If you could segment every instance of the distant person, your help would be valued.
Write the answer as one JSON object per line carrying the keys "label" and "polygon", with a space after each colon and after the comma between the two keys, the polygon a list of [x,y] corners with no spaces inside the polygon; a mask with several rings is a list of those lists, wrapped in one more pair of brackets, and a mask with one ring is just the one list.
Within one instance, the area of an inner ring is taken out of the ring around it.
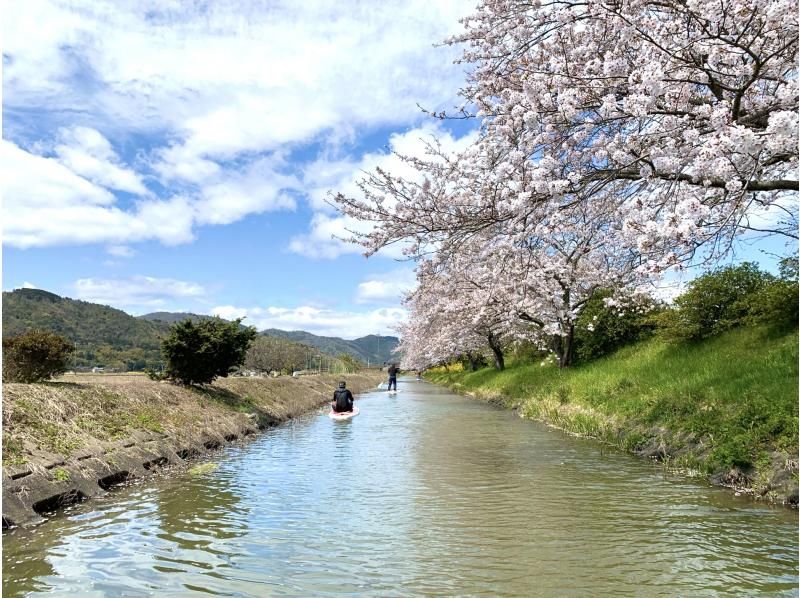
{"label": "distant person", "polygon": [[350,390],[346,389],[346,385],[345,381],[340,381],[338,384],[338,388],[334,393],[334,399],[332,404],[332,408],[335,413],[344,413],[353,411],[354,398]]}
{"label": "distant person", "polygon": [[388,385],[388,391],[391,391],[393,387],[396,392],[397,388],[397,376],[399,369],[395,364],[391,364],[388,369],[389,380]]}

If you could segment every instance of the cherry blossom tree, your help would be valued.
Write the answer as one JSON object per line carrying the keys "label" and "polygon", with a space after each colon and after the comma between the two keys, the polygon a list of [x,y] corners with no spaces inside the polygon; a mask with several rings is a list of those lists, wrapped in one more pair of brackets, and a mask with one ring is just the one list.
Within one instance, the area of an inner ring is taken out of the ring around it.
{"label": "cherry blossom tree", "polygon": [[535,168],[511,168],[522,186],[569,199],[623,193],[633,208],[623,225],[641,251],[664,250],[659,240],[677,241],[685,257],[702,245],[715,257],[727,248],[736,233],[757,227],[750,220],[768,208],[784,218],[775,218],[765,229],[797,239],[796,209],[798,153],[798,27],[796,2],[784,0],[749,2],[738,0],[612,0],[607,2],[487,0],[464,22],[466,31],[448,42],[468,45],[462,60],[472,66],[469,84],[461,92],[478,110],[495,151],[514,166],[522,160],[535,161]]}
{"label": "cherry blossom tree", "polygon": [[351,237],[370,254],[392,243],[403,243],[405,254],[419,263],[419,289],[410,299],[411,318],[403,341],[410,353],[433,361],[491,344],[489,333],[509,342],[524,339],[549,339],[562,367],[572,362],[574,324],[584,305],[598,289],[613,289],[620,295],[637,292],[667,269],[702,257],[713,261],[728,250],[737,234],[756,229],[797,240],[797,6],[782,0],[749,4],[739,0],[703,1],[640,0],[608,2],[486,0],[465,23],[466,32],[448,41],[467,45],[463,61],[472,68],[463,96],[482,124],[478,141],[460,152],[448,153],[433,139],[424,156],[399,156],[418,176],[401,178],[381,169],[368,174],[361,184],[362,197],[335,196],[340,211],[374,228]]}
{"label": "cherry blossom tree", "polygon": [[[409,306],[412,318],[420,312],[429,323],[435,321],[440,344],[452,355],[475,350],[475,338],[490,348],[497,368],[503,368],[502,346],[512,342],[533,340],[554,350],[562,367],[571,364],[574,353],[574,322],[593,293],[602,288],[635,289],[647,282],[647,271],[641,268],[640,254],[626,247],[618,222],[630,208],[624,197],[612,195],[607,202],[578,202],[569,210],[546,211],[547,202],[526,203],[532,193],[519,191],[507,168],[496,168],[489,144],[480,143],[456,155],[446,155],[434,144],[430,144],[428,157],[406,158],[421,176],[411,181],[382,171],[371,173],[362,183],[363,199],[338,197],[340,208],[357,219],[371,221],[376,228],[353,238],[370,253],[392,242],[409,242],[406,252],[421,263],[418,275],[420,286]],[[429,331],[421,345],[432,343]],[[419,330],[424,333],[429,328],[420,323]],[[463,334],[475,335],[468,343]]]}
{"label": "cherry blossom tree", "polygon": [[400,331],[402,337],[400,349],[405,356],[404,361],[417,363],[424,367],[464,355],[473,361],[486,350],[490,352],[496,369],[501,370],[505,367],[504,351],[508,343],[521,336],[528,327],[509,306],[502,286],[507,277],[503,271],[503,266],[496,263],[493,257],[484,253],[482,261],[475,261],[469,253],[463,253],[460,260],[444,262],[430,260],[420,263],[417,271],[419,285],[406,301],[411,315],[409,321]]}

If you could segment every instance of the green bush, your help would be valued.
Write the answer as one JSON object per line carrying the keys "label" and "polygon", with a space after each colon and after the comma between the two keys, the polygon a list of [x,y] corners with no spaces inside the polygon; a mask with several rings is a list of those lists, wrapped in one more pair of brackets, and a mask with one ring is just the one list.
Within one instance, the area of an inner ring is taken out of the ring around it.
{"label": "green bush", "polygon": [[160,381],[165,379],[165,375],[162,371],[151,368],[144,368],[144,372],[150,380],[156,381]]}
{"label": "green bush", "polygon": [[714,336],[732,328],[752,322],[753,301],[775,282],[775,278],[769,274],[759,270],[755,264],[746,262],[737,266],[729,266],[703,275],[690,282],[686,291],[675,300],[674,309],[665,312],[659,316],[659,323],[666,338],[678,340],[698,340]]}
{"label": "green bush", "polygon": [[459,360],[464,370],[475,371],[482,368],[487,367],[488,363],[486,356],[478,352],[468,352],[460,356]]}
{"label": "green bush", "polygon": [[194,322],[189,319],[176,323],[171,327],[169,336],[162,341],[162,351],[167,361],[165,376],[184,385],[209,384],[217,377],[226,377],[230,371],[243,363],[249,346],[256,336],[256,328],[240,326],[241,318],[228,323],[218,317]]}
{"label": "green bush", "polygon": [[74,346],[69,340],[55,333],[43,331],[30,331],[15,337],[3,339],[3,370],[2,377],[4,382],[18,382],[29,383],[43,381],[65,372],[67,368],[68,361],[74,350]]}
{"label": "green bush", "polygon": [[605,300],[612,295],[610,291],[599,291],[587,303],[576,322],[575,331],[576,354],[578,363],[584,363],[611,353],[624,346],[642,339],[651,333],[655,325],[651,314],[657,308],[650,298],[638,298],[622,306],[608,306]]}
{"label": "green bush", "polygon": [[337,357],[337,359],[340,363],[342,369],[344,373],[350,373],[357,372],[361,365],[357,359],[351,355],[346,353],[340,353]]}
{"label": "green bush", "polygon": [[521,341],[511,346],[509,353],[516,363],[539,363],[550,356],[550,349],[543,348],[540,343],[529,341]]}
{"label": "green bush", "polygon": [[782,259],[780,266],[780,278],[770,280],[760,289],[749,297],[748,306],[750,315],[755,322],[770,325],[785,330],[797,327],[798,323],[798,265],[795,257]]}

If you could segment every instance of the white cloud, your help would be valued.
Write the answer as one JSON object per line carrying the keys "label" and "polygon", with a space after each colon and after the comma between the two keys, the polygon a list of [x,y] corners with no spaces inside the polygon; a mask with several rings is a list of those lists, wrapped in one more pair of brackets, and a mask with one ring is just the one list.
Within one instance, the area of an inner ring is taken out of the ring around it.
{"label": "white cloud", "polygon": [[55,159],[43,157],[26,151],[12,142],[4,139],[0,143],[0,167],[2,171],[3,194],[4,202],[25,203],[32,207],[57,203],[69,206],[83,205],[106,206],[113,204],[116,200],[113,194],[81,177]]}
{"label": "white cloud", "polygon": [[414,289],[416,285],[416,279],[412,268],[403,268],[379,275],[360,283],[357,288],[356,303],[390,303],[397,304],[405,294]]}
{"label": "white cloud", "polygon": [[[451,108],[463,78],[460,67],[451,64],[459,49],[431,46],[461,29],[457,19],[473,10],[472,0],[455,0],[433,3],[421,0],[341,5],[322,1],[254,3],[236,1],[200,5],[187,1],[123,3],[82,0],[65,4],[51,0],[10,3],[4,12],[4,105],[15,141],[29,148],[36,141],[54,153],[50,159],[10,144],[26,163],[5,193],[16,223],[6,227],[5,242],[21,247],[100,242],[120,245],[152,238],[170,245],[191,240],[197,225],[227,224],[254,213],[295,207],[291,194],[298,184],[274,156],[326,139],[334,143],[356,139],[358,132],[379,126],[407,125],[420,119],[417,102],[433,109]],[[114,150],[146,137],[148,146],[136,155],[137,170],[125,164]],[[28,122],[24,119],[37,118],[39,131],[58,126],[60,132],[51,139],[23,141]],[[153,201],[148,173],[154,173],[177,197]],[[132,204],[120,205],[106,188],[132,193],[142,198]],[[318,179],[313,194],[329,183]],[[349,175],[333,176],[335,184]]]}
{"label": "white cloud", "polygon": [[0,171],[4,205],[3,241],[20,248],[92,243],[107,243],[113,246],[153,239],[167,245],[176,245],[193,240],[195,226],[205,224],[229,224],[251,213],[294,208],[294,201],[282,190],[297,186],[296,179],[277,173],[278,161],[265,159],[256,160],[240,170],[232,169],[193,196],[176,195],[165,199],[137,199],[129,209],[121,208],[112,193],[80,176],[54,158],[48,158],[26,151],[10,141],[2,140],[0,144]]}
{"label": "white cloud", "polygon": [[282,209],[294,209],[295,201],[282,190],[295,188],[299,185],[294,177],[280,174],[278,170],[280,162],[275,159],[261,158],[250,163],[241,171],[227,170],[224,177],[218,177],[204,186],[200,192],[200,198],[196,205],[197,221],[204,224],[229,224],[251,214]]}
{"label": "white cloud", "polygon": [[405,162],[398,158],[397,154],[424,158],[426,154],[426,145],[435,139],[439,141],[444,151],[452,152],[464,149],[476,139],[476,132],[468,133],[460,137],[455,137],[436,122],[429,120],[420,126],[401,133],[394,133],[389,138],[386,150],[367,153],[357,158],[353,157],[334,159],[324,156],[309,164],[304,168],[303,177],[304,190],[313,208],[318,211],[333,211],[332,207],[329,203],[331,193],[341,193],[345,195],[358,197],[362,194],[357,183],[368,173],[374,172],[376,168],[380,168],[394,175],[414,180],[419,178],[417,172]]}
{"label": "white cloud", "polygon": [[765,206],[756,205],[750,208],[746,222],[747,225],[761,231],[767,230],[776,230],[781,229],[796,232],[798,220],[798,210],[799,206],[796,194],[790,193],[781,193],[772,203]]}
{"label": "white cloud", "polygon": [[39,288],[35,285],[27,281],[24,281],[20,288],[27,289],[37,289]]}
{"label": "white cloud", "polygon": [[[456,138],[437,124],[429,122],[423,126],[389,136],[389,151],[366,153],[359,159],[348,159],[332,160],[322,158],[305,167],[303,179],[304,190],[315,213],[312,218],[307,233],[294,236],[290,242],[289,250],[307,257],[333,259],[347,253],[363,253],[363,247],[339,240],[351,236],[347,231],[370,232],[372,225],[338,214],[328,202],[330,193],[341,193],[347,196],[358,197],[362,195],[357,183],[368,173],[380,168],[394,175],[414,180],[419,178],[419,174],[396,155],[424,157],[427,145],[436,138],[445,152],[453,152],[464,149],[476,139],[476,131]],[[380,255],[396,259],[403,259],[403,245],[396,244],[381,250]]]}
{"label": "white cloud", "polygon": [[351,339],[373,334],[385,335],[396,334],[395,327],[406,319],[407,313],[405,309],[398,307],[386,307],[363,312],[338,311],[310,306],[299,306],[291,308],[273,307],[254,307],[246,308],[229,305],[215,307],[211,313],[226,319],[246,317],[245,324],[253,325],[260,330],[275,328],[283,330],[301,330],[324,336],[334,336]]}
{"label": "white cloud", "polygon": [[683,280],[675,280],[670,282],[664,282],[653,288],[650,293],[656,299],[670,304],[686,290],[688,282]]}
{"label": "white cloud", "polygon": [[199,284],[174,279],[143,276],[134,276],[129,278],[115,279],[86,278],[77,280],[72,286],[78,299],[112,306],[120,309],[129,310],[135,313],[144,310],[152,310],[168,308],[173,309],[174,302],[183,302],[184,310],[186,302],[195,302],[205,298],[206,290]]}
{"label": "white cloud", "polygon": [[113,149],[109,141],[97,130],[86,127],[77,126],[70,128],[62,128],[59,132],[59,142],[54,149],[59,161],[75,173],[95,183],[111,189],[121,190],[138,195],[147,195],[148,191],[139,175],[132,170],[121,166],[119,157]]}
{"label": "white cloud", "polygon": [[154,170],[168,183],[172,181],[184,181],[188,183],[199,184],[219,174],[221,168],[219,164],[211,160],[200,157],[193,153],[183,144],[156,149],[154,153],[155,160],[153,166]]}
{"label": "white cloud", "polygon": [[408,122],[418,117],[417,101],[431,108],[449,107],[456,102],[456,92],[462,80],[461,67],[451,64],[459,50],[432,45],[461,30],[458,19],[475,9],[471,0],[430,3],[424,0],[337,4],[324,1],[255,3],[234,1],[201,5],[187,1],[124,3],[87,1],[65,4],[44,0],[9,4],[4,15],[5,53],[11,57],[5,66],[6,101],[10,106],[43,107],[54,110],[73,109],[82,100],[105,121],[132,128],[171,130],[175,147],[184,147],[186,160],[233,156],[244,151],[266,151],[287,143],[305,142],[325,131],[362,125]]}
{"label": "white cloud", "polygon": [[136,251],[130,247],[123,245],[113,245],[106,248],[107,253],[115,257],[128,258],[132,257],[136,255]]}
{"label": "white cloud", "polygon": [[364,249],[359,245],[342,241],[350,237],[353,231],[365,232],[369,230],[369,225],[345,216],[333,216],[320,212],[313,214],[309,229],[309,233],[295,236],[290,240],[289,251],[315,259],[334,259],[345,254],[363,253]]}

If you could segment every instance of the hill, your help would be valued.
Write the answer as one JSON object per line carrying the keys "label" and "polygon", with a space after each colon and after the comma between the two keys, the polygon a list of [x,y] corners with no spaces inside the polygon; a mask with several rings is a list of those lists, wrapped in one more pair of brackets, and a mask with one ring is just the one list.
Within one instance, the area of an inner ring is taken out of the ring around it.
{"label": "hill", "polygon": [[138,319],[120,310],[107,306],[64,297],[38,289],[18,289],[2,295],[2,321],[4,337],[14,336],[33,329],[49,330],[62,335],[71,340],[77,347],[74,366],[88,366],[101,365],[124,369],[139,369],[161,363],[160,336],[168,330],[169,324]]}
{"label": "hill", "polygon": [[153,312],[136,317],[139,319],[154,322],[160,322],[170,324],[189,319],[195,322],[211,318],[214,316],[212,316],[197,314],[189,312],[160,312]]}
{"label": "hill", "polygon": [[[172,324],[187,318],[198,321],[212,316],[183,312],[155,312],[135,317],[112,307],[64,297],[38,289],[19,289],[2,294],[2,320],[4,337],[14,336],[33,329],[49,330],[61,334],[77,345],[74,367],[104,366],[124,370],[140,370],[146,367],[156,367],[161,364],[160,337],[167,333]],[[331,356],[348,354],[365,363],[378,364],[397,358],[390,352],[399,344],[396,337],[371,335],[353,340],[320,336],[302,331],[286,331],[271,329],[260,334],[284,339],[312,347]]]}
{"label": "hill", "polygon": [[351,355],[366,364],[382,364],[388,361],[399,360],[398,356],[393,353],[399,342],[398,337],[370,335],[352,340],[347,340],[337,337],[318,336],[304,331],[286,331],[272,328],[262,331],[260,334],[282,338],[314,347],[328,354],[337,355],[344,353]]}

